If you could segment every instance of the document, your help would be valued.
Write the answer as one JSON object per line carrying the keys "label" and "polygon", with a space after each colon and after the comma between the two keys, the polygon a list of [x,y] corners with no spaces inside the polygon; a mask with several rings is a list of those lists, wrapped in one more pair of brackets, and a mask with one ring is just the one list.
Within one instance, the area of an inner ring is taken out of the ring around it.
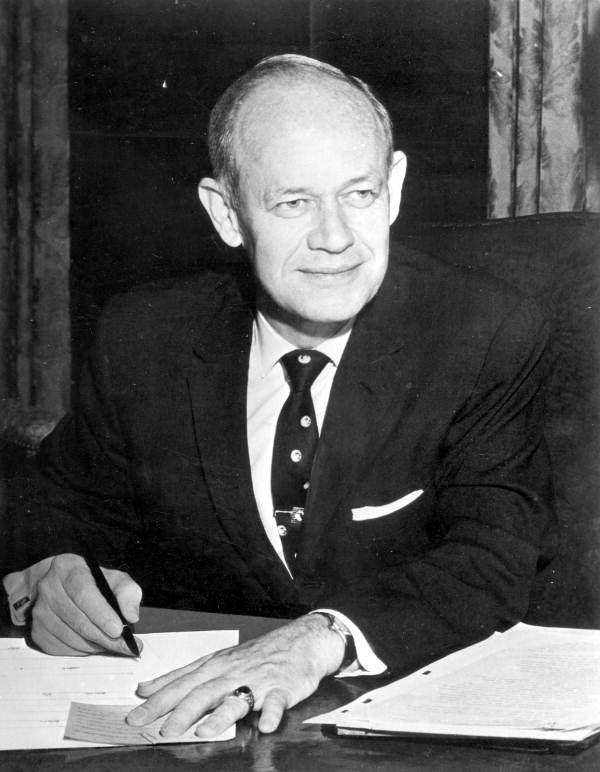
{"label": "document", "polygon": [[[28,647],[22,639],[10,638],[0,639],[0,750],[47,748],[89,747],[129,743],[130,735],[108,735],[106,731],[109,727],[96,725],[97,732],[87,740],[64,739],[65,730],[71,703],[83,703],[86,720],[104,720],[107,716],[94,715],[90,706],[112,706],[108,715],[118,723],[123,714],[119,706],[125,706],[128,710],[143,701],[134,694],[137,684],[179,667],[216,650],[238,644],[238,631],[224,631],[160,633],[138,635],[144,645],[139,659],[107,655],[97,655],[86,657],[56,657],[43,654]],[[198,738],[190,735],[181,740],[171,738],[171,742],[198,742]],[[216,739],[230,739],[236,734],[233,729]],[[143,742],[151,742],[154,735],[151,730]],[[87,727],[90,732],[94,728],[88,723]]]}
{"label": "document", "polygon": [[306,722],[333,725],[342,734],[420,734],[472,738],[510,738],[565,743],[581,743],[600,733],[600,631],[541,627],[519,624],[504,633],[497,633],[486,640],[445,657],[414,673],[387,686],[373,691],[334,711],[311,718]]}
{"label": "document", "polygon": [[84,740],[91,743],[126,745],[134,745],[163,744],[189,742],[201,742],[212,741],[216,739],[230,739],[234,733],[206,740],[198,738],[194,732],[196,724],[180,737],[161,737],[160,732],[161,726],[165,719],[161,718],[154,722],[143,727],[135,727],[128,724],[125,719],[133,706],[87,704],[71,702],[64,735],[66,739]]}

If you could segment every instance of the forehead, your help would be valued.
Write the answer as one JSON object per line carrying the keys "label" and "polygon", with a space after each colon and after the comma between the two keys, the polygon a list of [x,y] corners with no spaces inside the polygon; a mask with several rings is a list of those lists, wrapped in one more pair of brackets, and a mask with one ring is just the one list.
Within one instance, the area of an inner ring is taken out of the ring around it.
{"label": "forehead", "polygon": [[239,111],[234,144],[237,164],[242,179],[257,175],[269,177],[295,177],[299,179],[322,174],[343,174],[345,169],[351,176],[385,169],[387,150],[381,129],[373,109],[364,96],[343,83],[323,83],[310,80],[298,83],[280,82],[262,84],[248,97]]}

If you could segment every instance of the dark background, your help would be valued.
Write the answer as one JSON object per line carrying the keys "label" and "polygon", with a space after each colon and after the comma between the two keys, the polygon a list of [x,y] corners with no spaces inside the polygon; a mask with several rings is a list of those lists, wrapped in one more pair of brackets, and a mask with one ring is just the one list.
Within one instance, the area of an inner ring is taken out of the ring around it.
{"label": "dark background", "polygon": [[210,109],[229,82],[264,56],[292,51],[323,59],[367,81],[390,110],[396,127],[396,146],[408,153],[409,167],[398,230],[423,221],[466,221],[486,216],[488,0],[194,0],[71,0],[69,15],[69,77],[71,148],[71,286],[74,372],[87,345],[98,310],[110,295],[137,282],[194,270],[222,256],[219,248],[209,240],[212,229],[196,197],[198,179],[209,172],[204,134]]}

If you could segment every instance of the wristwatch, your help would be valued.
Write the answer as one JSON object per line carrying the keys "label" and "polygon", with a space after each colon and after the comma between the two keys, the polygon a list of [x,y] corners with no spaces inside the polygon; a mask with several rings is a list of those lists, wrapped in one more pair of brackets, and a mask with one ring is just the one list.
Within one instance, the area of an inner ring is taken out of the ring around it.
{"label": "wristwatch", "polygon": [[344,642],[345,648],[345,653],[341,664],[338,670],[343,670],[353,663],[357,658],[356,649],[353,636],[342,622],[336,618],[333,614],[319,610],[317,613],[325,617],[328,623],[328,628],[340,636]]}

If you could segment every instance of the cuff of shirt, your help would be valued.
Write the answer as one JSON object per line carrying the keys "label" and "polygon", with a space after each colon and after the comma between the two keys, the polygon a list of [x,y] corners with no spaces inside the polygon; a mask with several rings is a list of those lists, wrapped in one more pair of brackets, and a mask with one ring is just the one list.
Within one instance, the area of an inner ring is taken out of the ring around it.
{"label": "cuff of shirt", "polygon": [[46,573],[49,569],[53,558],[49,557],[44,559],[22,571],[14,572],[6,575],[2,580],[8,599],[11,620],[14,625],[21,626],[25,625],[27,614],[36,599],[38,582]]}
{"label": "cuff of shirt", "polygon": [[386,666],[376,655],[367,641],[364,635],[356,625],[343,614],[335,610],[322,608],[324,609],[315,609],[312,613],[316,613],[323,612],[331,614],[348,629],[353,638],[357,655],[356,661],[338,673],[336,673],[336,677],[347,677],[380,675],[387,670]]}

